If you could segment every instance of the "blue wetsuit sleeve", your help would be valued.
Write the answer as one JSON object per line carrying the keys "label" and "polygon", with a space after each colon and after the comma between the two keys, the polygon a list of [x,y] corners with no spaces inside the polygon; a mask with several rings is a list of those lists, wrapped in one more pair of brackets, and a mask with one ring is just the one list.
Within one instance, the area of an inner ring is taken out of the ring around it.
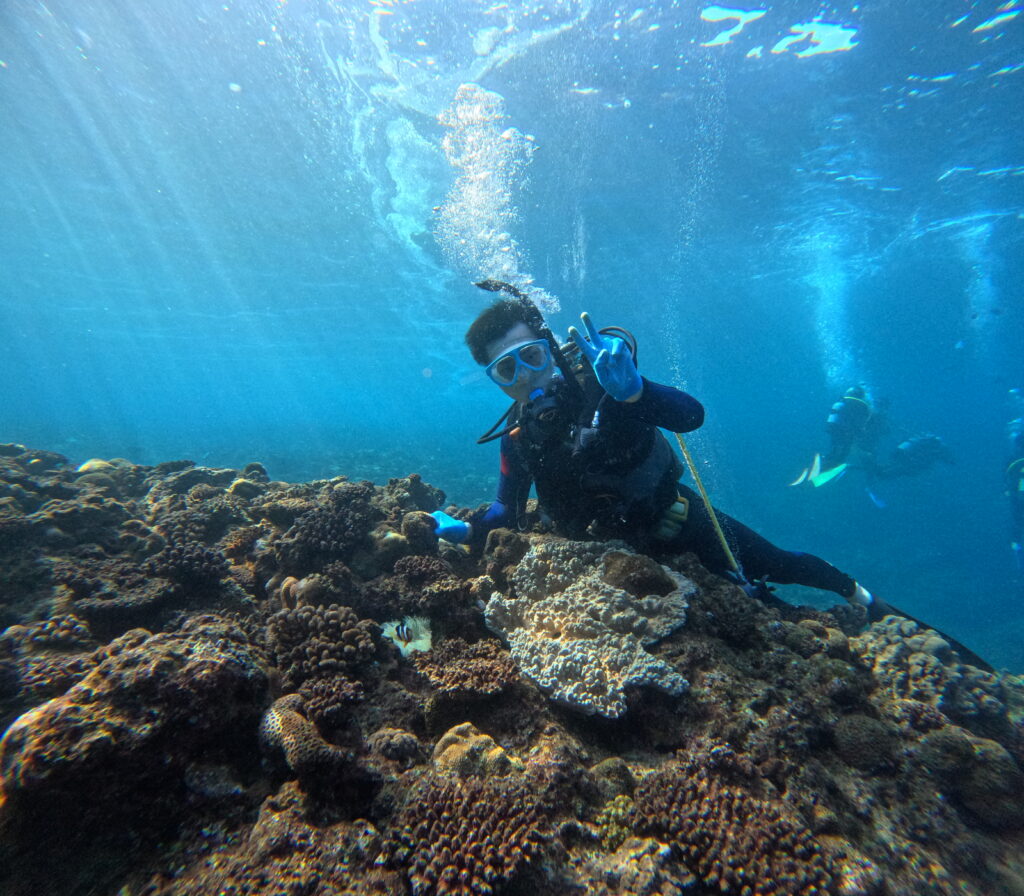
{"label": "blue wetsuit sleeve", "polygon": [[686,392],[643,378],[643,391],[639,399],[632,403],[615,402],[615,411],[632,417],[640,422],[654,425],[667,430],[680,433],[693,431],[700,427],[704,420],[704,408],[698,400]]}
{"label": "blue wetsuit sleeve", "polygon": [[498,527],[513,527],[525,508],[532,481],[529,471],[516,450],[515,444],[507,433],[501,439],[501,465],[496,499],[486,510],[473,515],[470,520],[472,528],[469,544],[474,547],[482,547],[489,532]]}

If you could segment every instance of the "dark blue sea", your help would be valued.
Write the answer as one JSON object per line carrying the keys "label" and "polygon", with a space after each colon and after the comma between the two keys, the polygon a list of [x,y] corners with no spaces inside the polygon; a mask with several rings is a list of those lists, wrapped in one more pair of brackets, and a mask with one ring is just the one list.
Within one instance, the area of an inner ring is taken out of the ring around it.
{"label": "dark blue sea", "polygon": [[[1004,485],[1010,388],[1024,387],[1024,10],[1018,2],[931,0],[726,7],[695,3],[488,2],[116,0],[12,1],[0,8],[0,440],[61,452],[76,462],[116,455],[144,465],[182,457],[221,467],[263,461],[272,477],[292,481],[345,474],[379,482],[414,471],[470,507],[493,497],[498,448],[474,442],[507,406],[461,344],[465,328],[491,298],[472,281],[493,276],[532,290],[561,335],[587,310],[599,326],[623,325],[637,336],[644,375],[692,391],[707,407],[707,424],[688,441],[715,503],[785,547],[817,552],[899,607],[955,635],[997,665],[1024,672],[1024,582],[1014,559]],[[857,382],[888,404],[892,444],[917,433],[936,433],[951,447],[956,463],[871,486],[855,470],[822,488],[787,486],[825,445],[829,406]],[[784,587],[792,601],[827,600],[817,593]]]}

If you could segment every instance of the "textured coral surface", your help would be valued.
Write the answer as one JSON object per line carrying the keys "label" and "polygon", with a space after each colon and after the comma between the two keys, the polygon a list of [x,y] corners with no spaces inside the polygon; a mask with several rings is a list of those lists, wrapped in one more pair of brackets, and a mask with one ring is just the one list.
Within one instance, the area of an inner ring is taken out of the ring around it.
{"label": "textured coral surface", "polygon": [[[615,543],[576,543],[535,532],[492,532],[481,556],[436,542],[429,514],[445,496],[413,474],[380,486],[337,479],[293,484],[273,481],[258,462],[236,471],[174,461],[149,467],[114,458],[75,466],[51,452],[0,444],[0,893],[12,896],[339,896],[434,894],[714,896],[1021,896],[1024,889],[1024,681],[966,665],[944,637],[896,616],[867,627],[862,614],[845,606],[827,612],[751,599],[686,556],[652,559]],[[404,655],[381,625],[418,616],[433,635],[429,651]]]}

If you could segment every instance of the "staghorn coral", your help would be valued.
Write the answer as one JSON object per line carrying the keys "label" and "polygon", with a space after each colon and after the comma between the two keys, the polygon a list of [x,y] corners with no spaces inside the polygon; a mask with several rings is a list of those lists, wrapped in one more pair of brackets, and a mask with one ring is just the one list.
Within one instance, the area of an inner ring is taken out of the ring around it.
{"label": "staghorn coral", "polygon": [[415,896],[442,894],[465,896],[494,893],[518,875],[539,853],[548,836],[546,820],[531,792],[516,779],[470,779],[466,781],[430,777],[414,790],[395,822],[393,832],[386,843],[384,855],[391,865],[405,867]]}
{"label": "staghorn coral", "polygon": [[427,653],[416,654],[414,660],[417,670],[427,677],[433,687],[446,696],[462,698],[491,696],[502,692],[519,680],[519,672],[512,658],[497,641],[487,639],[470,645],[460,638],[452,638],[436,646]]}
{"label": "staghorn coral", "polygon": [[586,712],[617,718],[626,711],[625,688],[649,684],[676,696],[685,690],[688,682],[670,666],[643,649],[685,624],[688,595],[695,589],[690,580],[624,548],[609,550],[606,544],[550,540],[535,542],[511,575],[512,596],[494,592],[484,612],[488,627],[509,640],[512,656],[521,670],[554,698]]}
{"label": "staghorn coral", "polygon": [[666,766],[644,778],[634,796],[639,825],[644,830],[668,838],[685,863],[706,885],[727,896],[809,896],[833,892],[833,871],[827,858],[807,827],[789,813],[780,801],[755,795],[742,779],[756,783],[742,759],[721,746],[691,757],[688,761]]}
{"label": "staghorn coral", "polygon": [[283,673],[284,683],[289,689],[296,688],[309,679],[330,678],[338,673],[352,670],[376,656],[381,628],[372,620],[360,620],[350,608],[331,604],[326,607],[303,606],[279,611],[271,616],[267,625],[267,638],[272,661]]}

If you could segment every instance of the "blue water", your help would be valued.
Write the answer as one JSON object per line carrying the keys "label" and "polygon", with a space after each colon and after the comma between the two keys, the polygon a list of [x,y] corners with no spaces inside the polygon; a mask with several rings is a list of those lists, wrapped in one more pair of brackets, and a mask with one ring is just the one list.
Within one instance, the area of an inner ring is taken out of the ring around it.
{"label": "blue water", "polygon": [[[783,545],[818,552],[899,606],[953,633],[998,664],[1024,671],[1024,586],[1012,563],[1002,482],[1007,389],[1024,383],[1024,103],[1024,10],[1019,3],[909,2],[726,8],[697,4],[394,2],[63,0],[7,3],[0,11],[0,439],[63,452],[73,459],[119,455],[144,464],[185,456],[215,466],[262,460],[275,478],[300,479],[344,473],[381,480],[416,469],[463,504],[491,498],[497,450],[473,442],[506,406],[463,350],[461,333],[489,298],[470,282],[495,273],[546,291],[553,328],[563,333],[581,311],[636,332],[644,374],[688,388],[707,405],[708,423],[690,442],[716,503]],[[943,435],[957,456],[956,466],[878,487],[879,508],[853,474],[818,491],[785,487],[823,444],[828,406],[858,379],[889,400],[895,437],[925,430]]]}

